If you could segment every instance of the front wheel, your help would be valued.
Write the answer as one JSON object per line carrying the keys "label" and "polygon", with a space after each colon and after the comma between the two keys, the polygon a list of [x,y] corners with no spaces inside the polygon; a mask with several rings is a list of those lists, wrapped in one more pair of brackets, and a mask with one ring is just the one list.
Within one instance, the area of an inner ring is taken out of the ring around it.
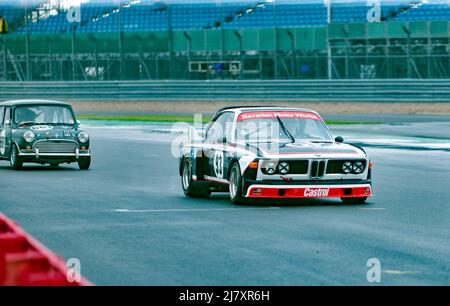
{"label": "front wheel", "polygon": [[78,160],[78,163],[80,170],[88,170],[90,167],[91,161],[91,157],[83,157]]}
{"label": "front wheel", "polygon": [[242,177],[240,167],[239,165],[236,161],[232,166],[229,179],[229,192],[231,201],[235,204],[245,204],[246,200],[243,196],[242,193]]}
{"label": "front wheel", "polygon": [[354,205],[363,204],[366,202],[367,198],[368,197],[357,197],[355,198],[341,198],[342,201],[346,204],[356,204]]}
{"label": "front wheel", "polygon": [[211,192],[208,188],[199,186],[196,183],[193,179],[192,163],[189,159],[185,159],[183,162],[182,167],[181,182],[182,180],[182,187],[185,195],[191,197],[209,197]]}
{"label": "front wheel", "polygon": [[23,162],[19,155],[19,153],[16,145],[13,145],[11,148],[10,161],[11,168],[14,170],[19,170],[22,168],[23,164]]}

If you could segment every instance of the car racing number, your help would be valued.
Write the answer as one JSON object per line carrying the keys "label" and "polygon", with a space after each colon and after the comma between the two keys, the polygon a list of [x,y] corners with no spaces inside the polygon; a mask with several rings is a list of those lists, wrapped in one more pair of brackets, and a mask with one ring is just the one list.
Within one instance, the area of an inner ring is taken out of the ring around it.
{"label": "car racing number", "polygon": [[224,166],[224,156],[223,151],[220,151],[216,150],[214,155],[213,164],[214,172],[217,178],[223,178]]}
{"label": "car racing number", "polygon": [[0,155],[5,155],[6,149],[6,131],[7,130],[3,129],[1,130],[0,131]]}

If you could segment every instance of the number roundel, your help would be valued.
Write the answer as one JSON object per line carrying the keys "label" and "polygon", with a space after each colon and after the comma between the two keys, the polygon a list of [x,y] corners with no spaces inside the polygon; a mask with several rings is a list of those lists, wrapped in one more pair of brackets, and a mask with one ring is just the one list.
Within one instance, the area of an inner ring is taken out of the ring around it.
{"label": "number roundel", "polygon": [[223,157],[223,152],[221,151],[216,151],[215,153],[213,162],[215,175],[219,178],[223,178],[223,166],[224,162]]}
{"label": "number roundel", "polygon": [[4,130],[0,132],[0,155],[4,155],[6,150],[6,134],[5,130]]}

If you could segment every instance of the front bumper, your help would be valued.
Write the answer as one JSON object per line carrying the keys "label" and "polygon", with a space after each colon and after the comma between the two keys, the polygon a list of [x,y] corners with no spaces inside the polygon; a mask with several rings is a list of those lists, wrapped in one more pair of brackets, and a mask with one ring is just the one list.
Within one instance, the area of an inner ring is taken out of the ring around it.
{"label": "front bumper", "polygon": [[367,183],[363,184],[327,184],[319,185],[321,184],[302,185],[284,184],[280,185],[264,184],[251,184],[248,188],[245,196],[248,198],[299,198],[297,199],[306,198],[347,198],[372,197],[372,189],[371,184]]}
{"label": "front bumper", "polygon": [[77,160],[80,158],[86,157],[90,157],[91,155],[89,151],[85,151],[81,152],[77,149],[74,153],[40,153],[38,149],[34,152],[26,153],[28,152],[20,152],[18,156],[26,160],[33,160],[37,161],[42,160],[57,160],[62,159],[73,160]]}

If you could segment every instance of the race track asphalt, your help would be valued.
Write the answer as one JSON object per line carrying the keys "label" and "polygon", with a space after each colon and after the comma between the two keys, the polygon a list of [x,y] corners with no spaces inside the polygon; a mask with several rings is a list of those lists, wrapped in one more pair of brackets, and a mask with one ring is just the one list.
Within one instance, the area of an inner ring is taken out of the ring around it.
{"label": "race track asphalt", "polygon": [[[311,200],[286,204],[282,202],[248,206],[235,206],[230,203],[226,194],[218,194],[208,199],[187,199],[181,191],[177,161],[170,153],[171,135],[154,133],[137,126],[125,129],[99,126],[86,128],[91,132],[94,158],[91,171],[79,171],[76,165],[67,165],[54,169],[31,165],[20,171],[11,171],[7,162],[0,162],[0,211],[19,222],[25,229],[51,249],[65,258],[80,258],[83,275],[98,285],[232,285],[370,285],[367,281],[367,261],[371,258],[380,259],[382,272],[381,285],[450,284],[450,151],[440,147],[441,141],[433,137],[431,141],[439,146],[389,146],[379,142],[379,133],[388,133],[390,128],[336,127],[336,132],[363,138],[365,134],[376,133],[377,141],[367,148],[374,164],[374,197],[365,206],[345,206],[339,201]],[[396,134],[411,141],[411,128],[406,127],[403,133]]]}

